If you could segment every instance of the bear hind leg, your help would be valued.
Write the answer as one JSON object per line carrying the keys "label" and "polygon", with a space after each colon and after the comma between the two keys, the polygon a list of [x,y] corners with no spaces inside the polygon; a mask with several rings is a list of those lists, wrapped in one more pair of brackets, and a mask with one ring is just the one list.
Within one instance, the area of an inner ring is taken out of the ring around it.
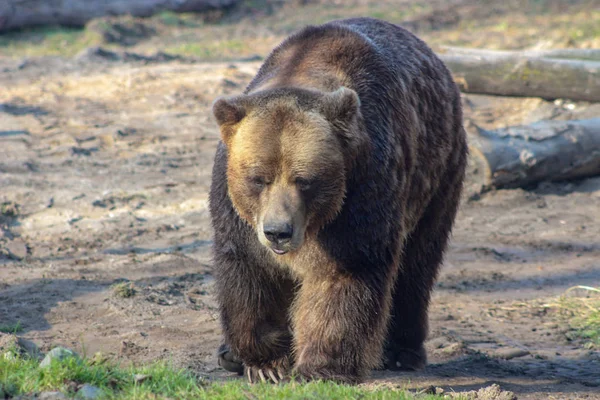
{"label": "bear hind leg", "polygon": [[419,370],[424,368],[427,362],[426,352],[423,345],[428,332],[428,308],[431,294],[444,254],[460,200],[462,175],[457,173],[454,180],[447,180],[445,187],[441,187],[431,200],[417,226],[406,242],[404,252],[396,281],[388,333],[384,350],[383,364],[386,369],[395,370]]}

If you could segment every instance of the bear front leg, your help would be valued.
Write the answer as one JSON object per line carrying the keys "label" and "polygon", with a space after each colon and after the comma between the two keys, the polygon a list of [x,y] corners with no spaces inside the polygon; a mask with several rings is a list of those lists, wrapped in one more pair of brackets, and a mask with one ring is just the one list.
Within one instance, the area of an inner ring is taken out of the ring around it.
{"label": "bear front leg", "polygon": [[305,279],[299,291],[298,297],[294,305],[293,326],[294,324],[296,364],[294,371],[298,378],[331,380],[346,383],[359,383],[370,370],[379,365],[391,300],[391,279],[365,279],[348,275],[337,274],[326,278]]}
{"label": "bear front leg", "polygon": [[289,370],[289,358],[292,337],[287,316],[294,289],[293,282],[278,271],[271,271],[257,265],[236,261],[227,261],[220,259],[216,277],[217,295],[221,310],[221,319],[225,343],[219,350],[220,364],[229,370],[237,370],[236,365],[232,365],[232,360],[243,364],[244,372],[251,383],[261,380],[277,382],[285,377]]}

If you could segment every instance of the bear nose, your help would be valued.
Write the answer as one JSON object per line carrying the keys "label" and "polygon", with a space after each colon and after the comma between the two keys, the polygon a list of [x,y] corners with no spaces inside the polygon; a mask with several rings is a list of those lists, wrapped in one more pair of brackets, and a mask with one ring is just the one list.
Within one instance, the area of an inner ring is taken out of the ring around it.
{"label": "bear nose", "polygon": [[287,223],[282,223],[280,224],[271,224],[263,226],[263,231],[267,239],[272,242],[280,245],[288,243],[291,239],[293,234],[293,229],[291,225]]}

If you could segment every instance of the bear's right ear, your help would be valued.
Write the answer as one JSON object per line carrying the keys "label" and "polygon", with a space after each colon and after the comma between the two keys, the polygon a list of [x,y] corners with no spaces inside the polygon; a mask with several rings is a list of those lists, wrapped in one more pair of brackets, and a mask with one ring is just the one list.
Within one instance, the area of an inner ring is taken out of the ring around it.
{"label": "bear's right ear", "polygon": [[221,97],[216,100],[213,104],[212,109],[214,115],[217,121],[220,126],[227,125],[231,125],[235,124],[239,122],[245,117],[246,113],[245,109],[240,105],[236,98],[229,98],[229,99]]}
{"label": "bear's right ear", "polygon": [[246,115],[246,110],[240,103],[239,98],[226,98],[220,97],[213,104],[212,111],[220,127],[221,135],[223,142],[228,146],[231,138],[235,131],[235,124],[239,123]]}

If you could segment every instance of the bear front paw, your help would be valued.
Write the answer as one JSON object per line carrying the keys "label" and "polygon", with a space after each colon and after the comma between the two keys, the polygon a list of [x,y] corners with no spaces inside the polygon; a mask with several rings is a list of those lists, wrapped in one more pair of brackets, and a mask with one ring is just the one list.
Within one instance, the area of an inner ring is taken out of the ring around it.
{"label": "bear front paw", "polygon": [[289,368],[289,360],[287,356],[283,358],[260,366],[245,366],[244,372],[250,384],[259,382],[268,383],[278,383],[287,380]]}

